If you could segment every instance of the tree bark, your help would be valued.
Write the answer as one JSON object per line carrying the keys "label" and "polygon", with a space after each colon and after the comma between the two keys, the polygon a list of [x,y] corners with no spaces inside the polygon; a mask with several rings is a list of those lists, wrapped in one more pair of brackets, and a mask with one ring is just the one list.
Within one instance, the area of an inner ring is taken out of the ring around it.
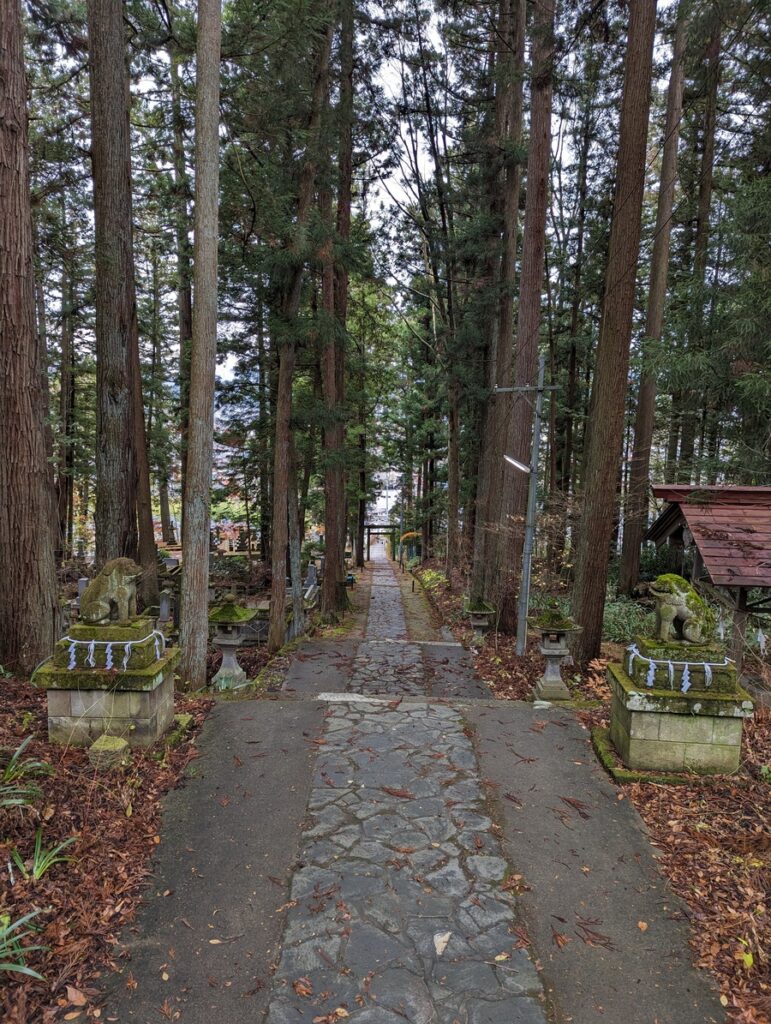
{"label": "tree bark", "polygon": [[179,70],[180,57],[176,47],[169,47],[169,59],[174,197],[174,225],[176,246],[178,335],[180,348],[179,361],[181,476],[183,491],[186,475],[189,414],[190,365],[192,330],[192,289],[191,258],[189,237],[188,182],[185,154],[184,131]]}
{"label": "tree bark", "polygon": [[293,439],[289,449],[288,468],[288,519],[292,601],[292,618],[290,638],[294,639],[305,632],[305,620],[304,597],[301,560],[302,532],[298,502],[296,455]]}
{"label": "tree bark", "polygon": [[[492,584],[497,572],[502,504],[504,438],[510,406],[506,394],[496,394],[494,388],[511,386],[513,355],[513,298],[516,264],[517,232],[521,168],[520,162],[509,154],[505,166],[496,171],[495,152],[504,152],[518,142],[522,131],[523,107],[523,75],[525,28],[525,0],[501,0],[494,40],[496,92],[495,137],[489,148],[488,188],[490,213],[497,230],[489,243],[491,255],[488,264],[489,288],[502,289],[489,323],[486,356],[488,397],[485,402],[474,514],[474,534],[470,596],[473,605],[492,598]],[[499,242],[499,227],[503,243],[498,260],[494,255]]]}
{"label": "tree bark", "polygon": [[269,652],[274,653],[284,644],[286,632],[286,566],[288,535],[288,490],[289,478],[288,453],[291,442],[292,383],[296,357],[295,341],[292,334],[299,309],[304,269],[305,241],[319,159],[319,137],[322,111],[328,88],[328,74],[333,28],[331,22],[319,40],[316,72],[308,124],[308,143],[300,175],[293,236],[289,245],[293,263],[284,291],[280,326],[287,336],[278,339],[278,382],[275,412],[275,424],[271,556],[272,576],[269,625],[267,645]]}
{"label": "tree bark", "polygon": [[[677,174],[677,153],[679,138],[679,126],[682,115],[684,74],[683,60],[686,40],[685,6],[681,3],[676,23],[671,70],[668,91],[655,233],[652,255],[645,337],[657,343],[661,338],[668,277],[672,214]],[[630,469],[629,492],[626,507],[618,592],[629,595],[636,585],[639,575],[641,547],[648,514],[648,481],[655,414],[656,378],[646,362],[646,352],[644,347],[642,373],[635,420],[634,445]]]}
{"label": "tree bark", "polygon": [[35,322],[35,300],[26,99],[21,8],[17,0],[0,0],[0,223],[0,444],[0,571],[4,585],[0,589],[0,662],[6,669],[29,674],[52,650],[59,624],[54,551],[54,498],[45,437],[46,412],[43,388],[45,357]]}
{"label": "tree bark", "polygon": [[[704,309],[706,302],[706,273],[709,248],[710,212],[713,185],[717,114],[718,89],[720,77],[720,46],[722,22],[715,10],[715,24],[709,40],[705,56],[706,96],[703,135],[703,146],[699,184],[694,247],[693,298],[695,309],[693,330],[687,347],[694,354],[704,347]],[[698,418],[698,398],[694,390],[689,390],[684,399],[681,417],[679,458],[677,468],[678,483],[690,483],[694,473],[694,457]]]}
{"label": "tree bark", "polygon": [[599,655],[620,453],[622,443],[636,272],[638,264],[653,47],[656,15],[656,0],[630,0],[628,40],[625,64],[614,209],[610,235],[603,310],[590,409],[590,424],[586,441],[583,486],[583,508],[576,552],[573,609],[575,618],[583,628],[576,645],[576,658],[582,665]]}
{"label": "tree bark", "polygon": [[98,565],[118,556],[137,557],[138,545],[136,512],[137,474],[134,422],[134,376],[132,354],[138,343],[132,240],[131,173],[129,115],[129,85],[123,30],[123,5],[121,0],[88,0],[88,12],[92,153],[96,255],[96,355],[97,359],[96,458],[96,559]]}
{"label": "tree bark", "polygon": [[194,242],[193,264],[195,301],[193,311],[190,382],[189,442],[184,497],[183,571],[181,592],[180,639],[183,654],[182,675],[188,686],[198,690],[206,684],[206,659],[208,639],[208,591],[210,536],[210,513],[217,336],[217,279],[219,168],[219,118],[221,15],[220,0],[199,0],[196,69],[195,181]]}
{"label": "tree bark", "polygon": [[71,555],[67,545],[68,525],[72,515],[73,473],[73,442],[72,435],[75,405],[74,352],[74,328],[73,323],[74,289],[72,270],[70,265],[71,253],[67,252],[63,262],[61,285],[61,333],[60,384],[58,430],[58,453],[56,479],[56,491],[58,518],[57,562]]}
{"label": "tree bark", "polygon": [[335,296],[335,273],[333,259],[331,212],[331,199],[327,188],[321,188],[319,201],[321,221],[326,228],[320,254],[321,274],[321,318],[320,325],[322,388],[324,398],[325,420],[323,433],[325,512],[325,569],[321,590],[321,610],[325,617],[334,618],[341,609],[340,596],[345,591],[339,585],[343,577],[344,553],[344,533],[343,425],[340,406],[338,366],[339,361],[337,331],[343,326],[337,322]]}
{"label": "tree bark", "polygon": [[[515,386],[532,386],[536,381],[544,272],[545,235],[551,150],[552,78],[554,16],[554,0],[538,0],[534,15],[531,95],[530,144],[528,157],[525,213],[514,375]],[[501,510],[508,521],[502,524],[495,603],[499,610],[499,627],[511,633],[516,627],[516,602],[514,596],[521,565],[524,536],[524,517],[529,477],[507,465],[505,494],[508,499]],[[530,463],[533,405],[525,396],[516,394],[512,398],[511,426],[508,436],[508,454],[526,465]]]}

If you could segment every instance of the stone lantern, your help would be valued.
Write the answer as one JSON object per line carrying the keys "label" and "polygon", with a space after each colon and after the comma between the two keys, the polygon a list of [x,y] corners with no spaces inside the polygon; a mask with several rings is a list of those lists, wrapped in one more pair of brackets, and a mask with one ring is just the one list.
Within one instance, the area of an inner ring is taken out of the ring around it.
{"label": "stone lantern", "polygon": [[237,662],[236,653],[243,640],[243,627],[257,615],[257,610],[240,606],[236,602],[236,594],[230,593],[224,599],[223,603],[215,608],[209,615],[209,621],[214,627],[215,631],[212,641],[214,647],[222,653],[222,664],[211,682],[215,690],[224,690],[237,688],[246,682],[246,674]]}
{"label": "stone lantern", "polygon": [[536,684],[535,695],[537,699],[550,701],[571,699],[571,694],[561,677],[561,665],[569,655],[569,637],[582,629],[571,619],[564,615],[557,609],[548,609],[530,620],[530,624],[541,633],[541,641],[540,652],[546,661],[545,671]]}

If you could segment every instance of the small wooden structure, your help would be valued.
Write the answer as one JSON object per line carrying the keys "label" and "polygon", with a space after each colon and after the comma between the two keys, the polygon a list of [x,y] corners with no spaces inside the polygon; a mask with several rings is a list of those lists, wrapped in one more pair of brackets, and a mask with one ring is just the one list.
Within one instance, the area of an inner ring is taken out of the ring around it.
{"label": "small wooden structure", "polygon": [[[654,496],[668,503],[644,537],[659,546],[665,543],[683,550],[695,546],[692,582],[729,609],[733,615],[733,632],[730,649],[740,669],[748,614],[771,614],[771,487],[753,486],[723,486],[653,485]],[[750,600],[750,591],[763,591]]]}

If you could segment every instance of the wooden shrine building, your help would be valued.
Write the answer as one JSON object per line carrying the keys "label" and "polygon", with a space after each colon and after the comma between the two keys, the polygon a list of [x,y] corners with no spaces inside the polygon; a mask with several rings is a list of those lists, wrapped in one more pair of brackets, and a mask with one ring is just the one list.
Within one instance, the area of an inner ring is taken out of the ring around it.
{"label": "wooden shrine building", "polygon": [[685,552],[693,547],[692,583],[730,610],[733,616],[733,632],[730,647],[739,667],[741,663],[748,615],[771,615],[771,487],[755,486],[723,486],[653,485],[653,495],[667,503],[661,513],[647,531],[645,538],[659,546],[666,543]]}

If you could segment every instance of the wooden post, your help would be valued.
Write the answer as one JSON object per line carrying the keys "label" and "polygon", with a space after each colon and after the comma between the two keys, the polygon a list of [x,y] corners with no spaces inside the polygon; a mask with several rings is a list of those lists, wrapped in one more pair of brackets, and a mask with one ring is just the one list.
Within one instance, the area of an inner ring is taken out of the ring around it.
{"label": "wooden post", "polygon": [[732,634],[729,652],[736,664],[737,675],[741,675],[745,643],[745,633],[748,616],[747,605],[747,589],[740,586],[737,590],[736,602],[734,608]]}

